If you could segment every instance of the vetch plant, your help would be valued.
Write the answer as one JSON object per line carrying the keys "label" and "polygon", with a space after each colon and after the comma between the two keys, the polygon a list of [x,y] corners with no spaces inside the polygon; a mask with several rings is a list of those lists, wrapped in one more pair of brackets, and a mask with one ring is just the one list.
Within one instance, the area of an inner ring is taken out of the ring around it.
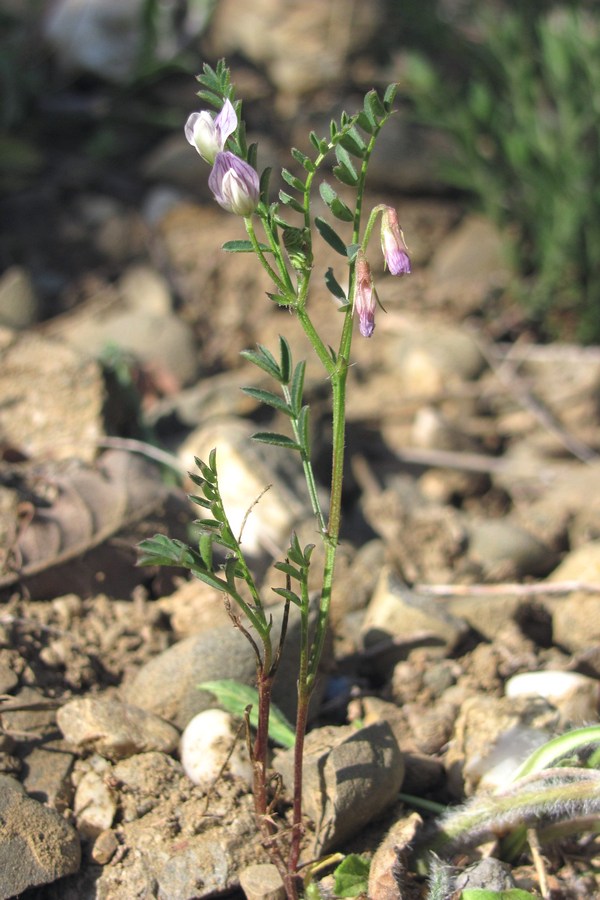
{"label": "vetch plant", "polygon": [[[286,554],[275,566],[283,580],[272,589],[285,602],[282,631],[277,644],[273,639],[271,613],[258,589],[243,549],[243,535],[234,533],[220,495],[217,447],[206,460],[196,459],[199,471],[190,476],[200,491],[191,498],[203,511],[197,549],[160,534],[142,543],[141,563],[180,566],[224,594],[233,620],[250,643],[256,656],[257,688],[256,730],[252,748],[254,804],[263,840],[283,878],[288,898],[297,898],[301,881],[298,871],[303,832],[302,803],[303,749],[310,703],[327,632],[341,519],[345,434],[346,386],[356,314],[363,337],[374,335],[377,297],[366,252],[377,221],[381,216],[381,245],[389,272],[397,276],[410,273],[410,262],[395,210],[384,205],[375,206],[363,228],[363,205],[368,164],[380,131],[392,114],[395,86],[388,87],[383,96],[369,90],[359,113],[331,122],[328,136],[310,133],[311,156],[295,148],[290,152],[302,172],[281,171],[287,190],[281,190],[277,201],[269,201],[269,169],[258,174],[256,145],[248,145],[241,110],[226,64],[221,60],[214,70],[206,64],[200,77],[200,98],[218,111],[215,116],[206,110],[192,113],[185,126],[186,137],[212,169],[207,179],[217,204],[244,219],[248,240],[231,240],[223,246],[227,252],[253,252],[272,282],[271,302],[292,310],[321,364],[332,395],[331,481],[328,508],[323,508],[313,468],[308,406],[304,401],[305,361],[294,362],[289,341],[281,335],[277,354],[260,344],[242,355],[274,380],[277,391],[246,387],[247,394],[289,418],[290,433],[258,432],[253,439],[299,454],[318,535],[325,549],[315,628],[310,626],[308,579],[314,545],[302,546],[293,533]],[[301,629],[295,732],[292,830],[286,830],[275,819],[267,756],[272,686],[283,651],[290,605],[298,607]],[[313,240],[319,235],[338,256],[348,285],[346,290],[329,267],[324,280],[332,296],[331,316],[341,313],[338,348],[328,347],[316,328],[309,308],[310,286],[313,273]],[[349,233],[344,238],[327,219],[313,215],[313,195],[317,182],[320,194],[331,214]],[[353,191],[353,202],[346,202],[324,176],[331,160],[333,178]],[[218,563],[215,548],[226,558]]]}

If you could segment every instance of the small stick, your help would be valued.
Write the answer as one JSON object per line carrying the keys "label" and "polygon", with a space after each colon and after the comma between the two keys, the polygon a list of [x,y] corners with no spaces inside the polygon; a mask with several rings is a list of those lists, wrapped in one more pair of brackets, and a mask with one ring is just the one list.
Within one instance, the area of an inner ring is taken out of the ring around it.
{"label": "small stick", "polygon": [[559,595],[579,591],[583,593],[600,593],[600,583],[574,580],[547,582],[540,582],[531,584],[511,583],[459,585],[448,584],[440,585],[416,584],[414,588],[415,592],[438,597],[494,596],[509,594],[518,596]]}
{"label": "small stick", "polygon": [[542,854],[537,832],[535,828],[527,828],[527,838],[536,872],[538,877],[540,893],[545,900],[549,900],[551,895],[548,880],[545,863]]}

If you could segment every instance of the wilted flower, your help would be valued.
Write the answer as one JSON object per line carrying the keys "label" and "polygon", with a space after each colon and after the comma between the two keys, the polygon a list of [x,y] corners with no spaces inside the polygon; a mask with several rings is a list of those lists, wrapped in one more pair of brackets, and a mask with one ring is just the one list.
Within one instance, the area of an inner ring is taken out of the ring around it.
{"label": "wilted flower", "polygon": [[246,162],[228,150],[217,154],[208,182],[209,187],[219,205],[226,210],[240,216],[249,217],[255,210],[259,201],[259,178],[257,172]]}
{"label": "wilted flower", "polygon": [[231,102],[227,99],[218,115],[214,118],[206,111],[192,113],[188,118],[185,127],[185,135],[189,143],[194,146],[203,159],[211,164],[213,164],[218,153],[223,151],[227,140],[237,127],[237,115]]}
{"label": "wilted flower", "polygon": [[381,244],[385,262],[391,274],[400,276],[411,272],[411,265],[402,231],[399,226],[397,214],[394,208],[388,206],[384,208],[381,221]]}
{"label": "wilted flower", "polygon": [[374,287],[369,263],[363,252],[359,250],[356,261],[355,278],[354,308],[358,315],[360,333],[365,337],[371,337],[375,328],[375,321],[374,323],[376,300]]}

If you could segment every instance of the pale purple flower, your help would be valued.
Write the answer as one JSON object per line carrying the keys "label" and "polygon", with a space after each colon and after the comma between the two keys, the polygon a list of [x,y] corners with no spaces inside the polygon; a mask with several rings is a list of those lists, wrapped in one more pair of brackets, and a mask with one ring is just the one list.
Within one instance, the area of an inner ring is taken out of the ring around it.
{"label": "pale purple flower", "polygon": [[400,276],[411,272],[411,265],[410,260],[402,231],[399,226],[397,214],[394,208],[388,206],[383,210],[381,222],[381,245],[386,265],[392,275]]}
{"label": "pale purple flower", "polygon": [[371,337],[375,328],[374,322],[376,302],[375,292],[369,263],[363,252],[359,250],[356,261],[355,276],[354,308],[359,318],[359,331],[365,337]]}
{"label": "pale purple flower", "polygon": [[208,182],[209,187],[219,205],[226,210],[240,216],[248,217],[255,211],[259,201],[259,177],[254,168],[231,152],[226,150],[217,154]]}
{"label": "pale purple flower", "polygon": [[228,138],[236,130],[238,122],[235,110],[231,102],[227,99],[218,115],[214,119],[208,111],[196,112],[189,116],[185,125],[185,135],[188,141],[208,163],[213,164],[218,153],[223,151]]}

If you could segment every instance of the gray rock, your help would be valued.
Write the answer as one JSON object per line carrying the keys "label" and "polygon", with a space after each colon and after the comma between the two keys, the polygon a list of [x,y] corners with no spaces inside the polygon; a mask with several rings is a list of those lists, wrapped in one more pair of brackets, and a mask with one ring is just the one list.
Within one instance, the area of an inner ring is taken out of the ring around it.
{"label": "gray rock", "polygon": [[[403,758],[392,730],[387,722],[383,721],[358,730],[352,726],[320,728],[310,732],[306,737],[303,776],[303,799],[305,812],[315,823],[313,854],[319,855],[341,845],[359,832],[393,802],[405,776]],[[276,755],[274,767],[281,772],[285,784],[290,790],[293,783],[293,751],[286,751]]]}
{"label": "gray rock", "polygon": [[[198,713],[215,705],[214,695],[198,690],[197,685],[203,681],[229,679],[253,686],[256,682],[256,665],[254,653],[249,643],[239,631],[231,625],[205,631],[179,642],[147,663],[124,689],[125,699],[170,721],[182,729]],[[295,717],[299,643],[299,618],[292,606],[288,627],[285,648],[274,685],[273,700],[291,721]],[[275,646],[282,618],[282,607],[273,607]]]}
{"label": "gray rock", "polygon": [[47,699],[41,692],[29,686],[25,686],[18,691],[2,711],[2,727],[8,733],[17,733],[21,739],[29,735],[38,741],[41,736],[56,736],[55,713],[54,704]]}
{"label": "gray rock", "polygon": [[492,857],[488,857],[478,861],[459,874],[456,878],[453,886],[456,891],[479,889],[495,892],[507,891],[517,886],[512,876],[510,865]]}
{"label": "gray rock", "polygon": [[177,729],[160,717],[136,706],[124,703],[114,698],[85,697],[72,700],[57,711],[57,722],[66,740],[79,749],[92,749],[108,759],[120,759],[142,752],[154,750],[170,752],[176,748],[180,737]]}
{"label": "gray rock", "polygon": [[[430,195],[437,191],[444,192],[445,186],[440,176],[440,165],[448,156],[451,146],[448,136],[442,130],[415,122],[399,110],[386,125],[380,134],[369,167],[369,178],[371,186],[376,186],[388,194],[392,191],[399,193],[404,192],[417,195],[421,193]],[[347,111],[352,112],[360,106],[354,102],[352,106],[346,104]],[[408,238],[412,256],[413,247],[412,238]],[[402,165],[397,164],[398,159],[402,159]]]}
{"label": "gray rock", "polygon": [[454,615],[468,623],[473,629],[487,639],[493,641],[507,624],[515,620],[518,612],[524,604],[524,598],[507,593],[508,594],[486,596],[478,595],[470,595],[451,597],[445,601],[445,607]]}
{"label": "gray rock", "polygon": [[157,752],[149,752],[134,756],[116,763],[113,768],[112,773],[122,787],[120,799],[121,815],[124,822],[132,821],[144,815],[150,810],[160,805],[161,799],[167,797],[180,783],[185,778],[181,764],[171,756]]}
{"label": "gray rock", "polygon": [[32,887],[51,883],[78,870],[81,859],[79,839],[75,830],[55,811],[44,806],[27,796],[22,786],[9,776],[0,775],[0,819],[3,823],[0,832],[0,900],[7,900]]}
{"label": "gray rock", "polygon": [[468,554],[471,559],[482,566],[486,575],[500,579],[507,579],[531,575],[543,575],[548,573],[556,562],[556,555],[549,546],[519,525],[505,518],[497,520],[471,520],[468,526],[470,537]]}

